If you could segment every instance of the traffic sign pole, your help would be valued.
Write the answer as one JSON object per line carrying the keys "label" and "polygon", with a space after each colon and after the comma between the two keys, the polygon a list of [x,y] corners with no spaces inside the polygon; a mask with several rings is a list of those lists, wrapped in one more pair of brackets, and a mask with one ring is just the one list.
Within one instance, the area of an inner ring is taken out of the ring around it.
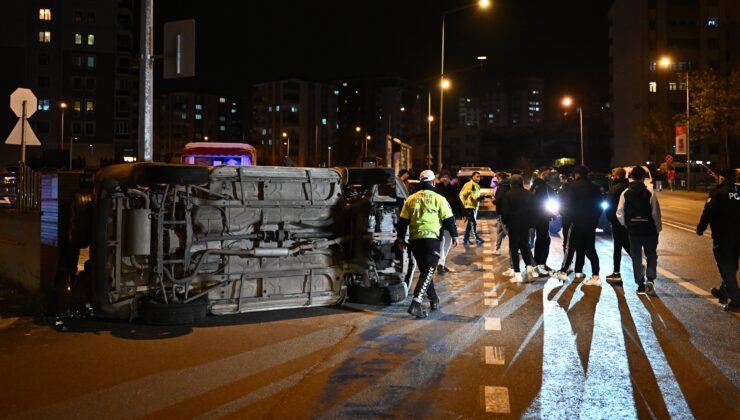
{"label": "traffic sign pole", "polygon": [[25,164],[26,153],[25,130],[26,112],[27,102],[25,99],[22,103],[21,132],[21,162]]}

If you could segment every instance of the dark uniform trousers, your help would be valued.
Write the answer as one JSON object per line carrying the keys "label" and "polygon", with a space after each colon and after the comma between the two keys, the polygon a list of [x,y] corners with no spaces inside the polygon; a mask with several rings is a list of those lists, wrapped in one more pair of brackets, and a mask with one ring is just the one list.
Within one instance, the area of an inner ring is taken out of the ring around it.
{"label": "dark uniform trousers", "polygon": [[[433,276],[434,271],[438,263],[440,256],[440,240],[436,239],[417,239],[410,241],[410,247],[419,269],[419,279],[414,290],[414,297],[422,299],[424,297],[419,295],[425,292],[427,297],[431,300],[437,300],[438,298],[434,287]],[[426,282],[426,290],[423,289]]]}
{"label": "dark uniform trousers", "polygon": [[740,238],[730,235],[725,235],[728,237],[717,237],[716,232],[713,241],[713,251],[715,258],[722,280],[721,288],[725,291],[732,302],[737,304],[740,303],[740,290],[737,282],[738,260],[740,257]]}

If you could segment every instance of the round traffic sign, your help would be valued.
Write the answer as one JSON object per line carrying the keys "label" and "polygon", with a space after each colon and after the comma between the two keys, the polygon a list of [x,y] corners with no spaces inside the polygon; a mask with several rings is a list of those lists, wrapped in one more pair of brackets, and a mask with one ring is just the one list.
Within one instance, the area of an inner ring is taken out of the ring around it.
{"label": "round traffic sign", "polygon": [[673,156],[671,154],[667,154],[665,157],[665,162],[670,164],[671,163],[673,162]]}
{"label": "round traffic sign", "polygon": [[10,96],[10,107],[18,118],[23,116],[23,102],[26,101],[26,119],[36,112],[37,108],[37,99],[30,89],[24,88],[17,88]]}

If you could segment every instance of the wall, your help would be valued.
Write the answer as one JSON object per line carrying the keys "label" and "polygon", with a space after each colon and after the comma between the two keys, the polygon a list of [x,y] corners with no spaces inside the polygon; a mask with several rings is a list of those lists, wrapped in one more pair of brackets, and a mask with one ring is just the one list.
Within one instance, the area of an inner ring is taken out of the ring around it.
{"label": "wall", "polygon": [[0,209],[0,276],[20,285],[32,293],[39,293],[41,289],[41,270],[40,217],[40,212],[22,212]]}

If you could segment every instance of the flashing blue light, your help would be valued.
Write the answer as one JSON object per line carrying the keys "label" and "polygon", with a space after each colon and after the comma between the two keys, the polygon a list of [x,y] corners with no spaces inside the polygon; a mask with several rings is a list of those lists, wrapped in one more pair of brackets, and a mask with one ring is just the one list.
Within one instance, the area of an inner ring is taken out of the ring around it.
{"label": "flashing blue light", "polygon": [[600,205],[603,210],[604,210],[608,209],[609,205],[610,204],[606,201],[602,201]]}

